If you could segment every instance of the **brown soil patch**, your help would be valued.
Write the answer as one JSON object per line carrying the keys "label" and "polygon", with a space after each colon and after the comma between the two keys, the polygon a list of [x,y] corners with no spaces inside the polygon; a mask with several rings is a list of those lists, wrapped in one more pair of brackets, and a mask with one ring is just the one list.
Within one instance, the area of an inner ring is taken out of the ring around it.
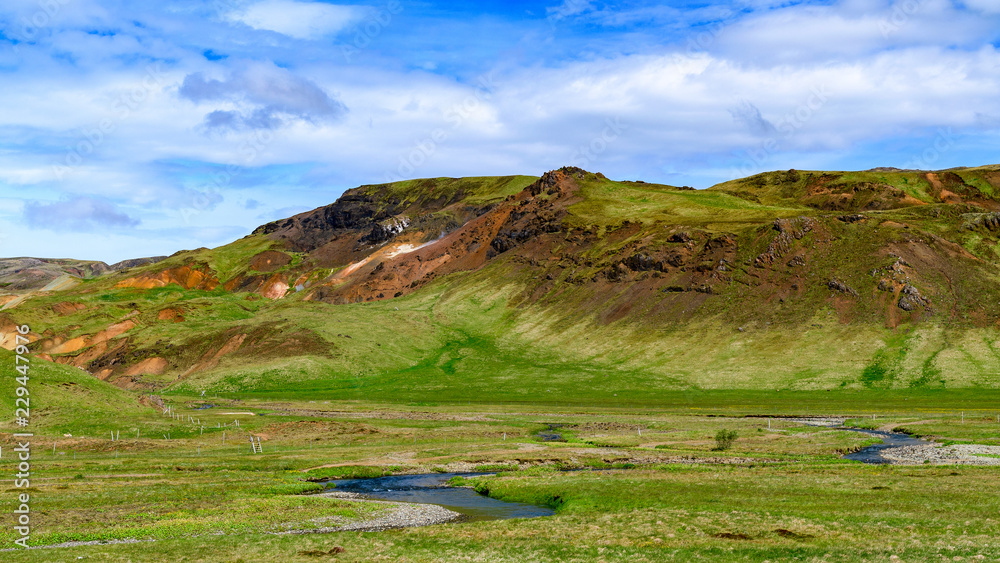
{"label": "brown soil patch", "polygon": [[92,336],[81,336],[66,340],[60,337],[53,337],[42,342],[41,346],[41,350],[51,355],[70,354],[89,347],[94,347],[123,334],[136,326],[132,320],[122,322],[111,325],[106,329]]}
{"label": "brown soil patch", "polygon": [[293,257],[283,252],[269,250],[260,253],[250,259],[250,268],[253,270],[266,273],[271,273],[291,263]]}
{"label": "brown soil patch", "polygon": [[182,311],[178,308],[166,308],[158,312],[157,318],[161,321],[180,322],[184,322],[185,319]]}
{"label": "brown soil patch", "polygon": [[284,276],[276,275],[263,284],[260,290],[260,294],[264,297],[271,299],[281,299],[286,295],[289,289],[289,286]]}
{"label": "brown soil patch", "polygon": [[150,375],[158,375],[163,373],[169,364],[167,360],[159,357],[154,357],[143,361],[127,370],[126,374],[127,376]]}
{"label": "brown soil patch", "polygon": [[880,224],[880,226],[888,228],[901,229],[905,229],[910,227],[905,224],[892,221],[885,221]]}
{"label": "brown soil patch", "polygon": [[258,434],[262,439],[303,437],[319,435],[329,436],[356,435],[366,435],[379,434],[379,430],[367,424],[330,421],[296,421],[294,422],[285,422],[269,425],[262,429]]}
{"label": "brown soil patch", "polygon": [[270,299],[280,299],[286,295],[290,287],[287,277],[283,274],[272,274],[274,275],[238,276],[228,281],[224,286],[227,291],[234,292],[239,291],[255,293]]}
{"label": "brown soil patch", "polygon": [[77,337],[65,341],[61,338],[57,338],[42,343],[42,350],[51,354],[66,354],[78,351],[89,345],[88,337]]}
{"label": "brown soil patch", "polygon": [[52,305],[52,310],[57,314],[61,316],[66,316],[82,310],[86,310],[87,306],[81,303],[63,302]]}
{"label": "brown soil patch", "polygon": [[184,378],[195,372],[208,370],[217,366],[221,358],[236,351],[241,347],[248,336],[245,332],[231,337],[222,347],[217,350],[211,349],[202,356],[199,361],[182,374],[180,378]]}

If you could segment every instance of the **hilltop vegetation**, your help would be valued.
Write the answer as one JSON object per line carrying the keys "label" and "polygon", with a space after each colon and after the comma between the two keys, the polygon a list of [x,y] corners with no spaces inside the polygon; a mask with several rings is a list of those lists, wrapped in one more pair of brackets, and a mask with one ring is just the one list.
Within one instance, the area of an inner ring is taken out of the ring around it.
{"label": "hilltop vegetation", "polygon": [[595,402],[649,400],[692,389],[817,390],[997,388],[1000,357],[998,266],[1000,262],[1000,166],[934,172],[883,170],[843,173],[791,171],[762,174],[702,190],[610,179],[571,167],[532,177],[430,179],[356,188],[329,206],[260,227],[248,237],[216,249],[199,249],[82,282],[64,291],[36,293],[0,314],[0,333],[25,322],[36,328],[34,349],[42,358],[81,368],[120,387],[139,391],[398,400],[472,401],[483,398]]}

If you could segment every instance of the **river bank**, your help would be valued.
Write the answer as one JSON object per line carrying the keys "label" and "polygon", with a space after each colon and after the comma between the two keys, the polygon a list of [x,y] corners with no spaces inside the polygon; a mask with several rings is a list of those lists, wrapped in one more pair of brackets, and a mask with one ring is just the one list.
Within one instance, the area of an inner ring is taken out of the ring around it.
{"label": "river bank", "polygon": [[881,439],[883,443],[870,446],[844,456],[844,458],[874,464],[913,465],[933,464],[938,465],[957,465],[1000,466],[1000,446],[993,446],[973,444],[959,444],[947,445],[935,443],[902,433],[858,428],[849,428],[842,426],[847,419],[836,417],[792,419],[792,422],[840,430],[863,433]]}

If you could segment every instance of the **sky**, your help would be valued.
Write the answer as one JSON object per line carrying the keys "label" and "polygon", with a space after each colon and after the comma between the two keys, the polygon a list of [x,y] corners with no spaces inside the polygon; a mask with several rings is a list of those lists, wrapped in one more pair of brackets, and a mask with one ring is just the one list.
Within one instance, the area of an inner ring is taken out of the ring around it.
{"label": "sky", "polygon": [[475,2],[244,0],[128,2],[124,0],[4,0],[0,6],[0,257],[25,256],[116,261],[232,242],[267,222],[329,204],[351,187],[410,178],[530,174],[570,165],[622,179],[701,187],[770,170],[860,170],[881,166],[932,169],[1000,163],[1000,0],[901,0],[665,2],[564,0]]}

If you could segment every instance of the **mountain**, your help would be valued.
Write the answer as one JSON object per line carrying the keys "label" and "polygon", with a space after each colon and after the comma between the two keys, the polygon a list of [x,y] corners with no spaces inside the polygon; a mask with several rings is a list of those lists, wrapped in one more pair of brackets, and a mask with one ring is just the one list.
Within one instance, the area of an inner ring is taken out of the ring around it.
{"label": "mountain", "polygon": [[0,258],[0,289],[12,292],[19,292],[43,289],[55,280],[68,276],[81,279],[95,277],[161,261],[167,257],[155,257],[126,260],[110,265],[100,261],[87,261],[67,259],[47,259],[22,257],[20,258]]}
{"label": "mountain", "polygon": [[14,324],[31,323],[41,357],[84,369],[99,378],[130,389],[403,400],[465,400],[490,396],[516,400],[541,397],[570,401],[596,394],[646,401],[659,391],[693,389],[868,389],[994,387],[1000,382],[1000,294],[997,267],[1000,262],[1000,165],[931,172],[882,168],[860,172],[785,171],[765,173],[700,190],[608,178],[576,168],[562,168],[537,177],[438,178],[358,187],[328,206],[259,227],[250,236],[220,248],[182,252],[160,261],[85,279],[72,288],[36,293],[0,314],[0,339],[9,348]]}

